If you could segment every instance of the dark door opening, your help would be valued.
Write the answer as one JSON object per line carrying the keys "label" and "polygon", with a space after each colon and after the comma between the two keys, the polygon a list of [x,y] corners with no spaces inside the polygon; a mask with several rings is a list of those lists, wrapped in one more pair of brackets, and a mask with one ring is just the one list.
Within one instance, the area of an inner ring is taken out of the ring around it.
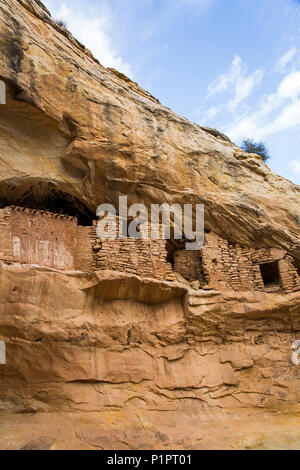
{"label": "dark door opening", "polygon": [[293,263],[297,271],[298,276],[300,276],[300,262],[299,260],[295,260],[294,258]]}
{"label": "dark door opening", "polygon": [[260,265],[260,270],[264,285],[267,289],[271,289],[271,290],[280,288],[281,286],[279,267],[278,261],[274,261],[276,262],[265,263]]}

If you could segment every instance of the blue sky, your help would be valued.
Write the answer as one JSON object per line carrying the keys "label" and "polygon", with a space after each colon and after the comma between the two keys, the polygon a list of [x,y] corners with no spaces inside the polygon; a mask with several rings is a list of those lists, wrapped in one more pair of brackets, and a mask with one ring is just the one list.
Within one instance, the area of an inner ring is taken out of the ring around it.
{"label": "blue sky", "polygon": [[165,105],[194,122],[204,125],[218,128],[239,145],[244,138],[253,138],[265,142],[272,157],[268,164],[272,170],[300,185],[300,1],[296,0],[66,0],[43,0],[55,19],[63,19],[72,33],[91,50],[103,65],[114,67],[126,74],[154,95]]}

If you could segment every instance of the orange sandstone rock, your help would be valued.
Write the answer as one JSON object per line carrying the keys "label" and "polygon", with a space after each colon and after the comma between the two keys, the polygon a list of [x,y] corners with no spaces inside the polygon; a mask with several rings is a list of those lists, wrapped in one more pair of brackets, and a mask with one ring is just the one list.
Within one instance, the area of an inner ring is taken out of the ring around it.
{"label": "orange sandstone rock", "polygon": [[[80,228],[77,235],[81,249],[76,252],[75,262],[90,263],[91,252],[83,247],[96,207],[103,202],[117,204],[119,195],[128,194],[129,203],[204,203],[208,244],[203,248],[203,267],[198,271],[193,258],[187,262],[194,274],[186,281],[180,251],[173,257],[179,271],[172,282],[122,272],[115,269],[70,271],[71,265],[45,267],[4,262],[0,266],[0,340],[6,344],[6,364],[0,364],[0,448],[54,449],[63,448],[109,449],[170,448],[299,448],[299,403],[300,369],[291,362],[291,344],[300,337],[300,315],[298,281],[300,254],[299,231],[299,187],[270,171],[257,155],[245,154],[218,131],[194,125],[163,106],[147,92],[116,71],[104,68],[68,31],[55,23],[46,9],[38,0],[2,0],[0,11],[0,75],[7,88],[6,105],[0,105],[0,207],[15,205],[51,211],[59,205],[64,214],[78,217]],[[277,262],[282,284],[281,291],[264,292],[258,264],[260,260]],[[6,246],[2,228],[5,217],[0,223],[0,247],[3,253]],[[228,277],[227,270],[234,266],[239,273]],[[210,283],[202,286],[204,277],[211,276]],[[248,269],[252,269],[250,284],[247,277]]]}

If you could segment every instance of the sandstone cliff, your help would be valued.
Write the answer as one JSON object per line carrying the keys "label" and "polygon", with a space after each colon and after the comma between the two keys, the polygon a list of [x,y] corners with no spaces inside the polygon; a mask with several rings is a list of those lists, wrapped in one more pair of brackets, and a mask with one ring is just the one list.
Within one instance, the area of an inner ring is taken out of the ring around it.
{"label": "sandstone cliff", "polygon": [[[185,284],[161,282],[118,273],[63,272],[34,266],[9,265],[2,263],[0,274],[0,337],[7,345],[7,364],[0,367],[1,448],[68,448],[123,448],[294,447],[299,446],[299,402],[300,368],[291,364],[291,343],[300,336],[300,292],[288,293],[193,291]],[[152,96],[118,72],[104,68],[68,31],[55,23],[46,9],[38,0],[0,0],[0,78],[7,84],[7,104],[0,107],[0,203],[51,209],[53,203],[85,220],[91,219],[98,204],[105,202],[117,203],[119,195],[127,194],[130,202],[205,203],[205,228],[246,246],[282,248],[300,261],[299,222],[299,187],[270,171],[258,156],[245,154],[218,131],[203,128],[182,118],[163,106]],[[19,413],[29,413],[25,420]],[[32,427],[28,434],[28,419]]]}
{"label": "sandstone cliff", "polygon": [[299,187],[273,173],[256,156],[244,154],[235,146],[213,131],[208,132],[184,119],[163,106],[136,85],[102,66],[64,29],[55,24],[44,7],[34,0],[2,0],[0,7],[0,75],[11,87],[9,106],[1,112],[1,189],[15,204],[30,192],[47,197],[48,191],[61,191],[75,197],[87,208],[93,212],[100,202],[117,202],[118,194],[127,193],[131,201],[158,202],[203,202],[206,208],[206,228],[245,244],[263,244],[287,249],[300,259],[299,236]]}

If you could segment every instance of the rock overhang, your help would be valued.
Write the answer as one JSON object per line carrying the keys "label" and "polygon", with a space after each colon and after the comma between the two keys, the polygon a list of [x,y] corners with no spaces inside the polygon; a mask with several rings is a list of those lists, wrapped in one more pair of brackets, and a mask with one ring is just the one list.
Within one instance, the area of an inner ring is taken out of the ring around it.
{"label": "rock overhang", "polygon": [[[295,258],[299,259],[299,187],[273,173],[256,156],[245,154],[216,130],[205,129],[182,118],[152,99],[146,92],[140,93],[137,86],[117,73],[104,68],[63,28],[56,24],[38,1],[15,1],[13,16],[9,10],[9,2],[4,1],[3,6],[7,11],[7,21],[1,24],[3,52],[1,59],[1,78],[14,90],[7,106],[24,113],[25,119],[32,125],[34,121],[43,123],[43,152],[36,152],[22,143],[23,152],[12,151],[9,168],[6,162],[2,162],[2,181],[12,178],[25,184],[33,175],[54,185],[57,190],[77,198],[92,214],[100,203],[107,202],[116,204],[119,195],[128,194],[129,203],[143,201],[147,204],[165,202],[182,204],[187,201],[185,188],[193,188],[187,202],[206,204],[206,228],[225,235],[229,240],[250,246],[256,244],[290,250]],[[12,65],[9,45],[12,40],[20,52],[17,73]],[[44,139],[50,128],[56,131],[54,139],[62,144],[53,146],[51,139]],[[18,34],[12,38],[10,24],[18,21]],[[0,121],[4,130],[3,116],[4,109],[0,108]],[[50,53],[50,45],[58,54]],[[12,125],[6,135],[14,132]],[[66,63],[71,67],[67,72]]]}

